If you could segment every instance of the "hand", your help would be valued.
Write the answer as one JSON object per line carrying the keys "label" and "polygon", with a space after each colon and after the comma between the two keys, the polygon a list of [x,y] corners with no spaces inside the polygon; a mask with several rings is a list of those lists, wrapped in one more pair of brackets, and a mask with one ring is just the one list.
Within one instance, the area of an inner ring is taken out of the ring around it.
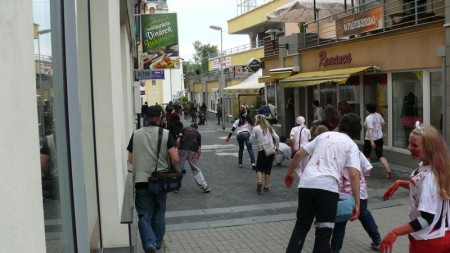
{"label": "hand", "polygon": [[354,206],[353,211],[352,209],[352,214],[349,220],[352,221],[356,220],[356,218],[357,220],[360,214],[360,210],[359,206]]}
{"label": "hand", "polygon": [[376,148],[376,144],[373,142],[371,142],[371,147],[374,151]]}
{"label": "hand", "polygon": [[383,195],[383,200],[387,200],[394,195],[394,193],[398,190],[399,186],[399,182],[397,181],[394,182],[394,183],[389,186]]}
{"label": "hand", "polygon": [[393,248],[394,242],[396,241],[397,237],[397,235],[393,232],[392,231],[388,233],[383,240],[380,247],[380,252],[385,253],[391,253]]}
{"label": "hand", "polygon": [[292,175],[291,174],[287,174],[285,177],[285,185],[288,189],[289,188],[292,186],[294,179]]}
{"label": "hand", "polygon": [[230,138],[227,137],[225,141],[227,142],[225,143],[229,143],[230,139]]}

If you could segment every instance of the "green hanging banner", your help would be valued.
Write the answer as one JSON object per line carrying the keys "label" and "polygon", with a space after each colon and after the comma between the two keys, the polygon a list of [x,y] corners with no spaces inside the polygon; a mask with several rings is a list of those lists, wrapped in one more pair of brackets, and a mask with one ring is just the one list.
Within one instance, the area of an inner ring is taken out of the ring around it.
{"label": "green hanging banner", "polygon": [[142,64],[144,69],[166,69],[179,68],[179,51],[177,21],[177,13],[159,13],[157,14],[147,14],[141,15],[141,21],[142,47],[143,51],[142,56]]}

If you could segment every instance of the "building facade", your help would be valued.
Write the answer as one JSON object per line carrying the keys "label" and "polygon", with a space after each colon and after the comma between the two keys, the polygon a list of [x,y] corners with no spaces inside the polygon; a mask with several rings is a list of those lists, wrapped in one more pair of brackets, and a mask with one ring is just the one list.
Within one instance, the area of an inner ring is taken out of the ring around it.
{"label": "building facade", "polygon": [[56,1],[14,1],[1,7],[2,50],[3,59],[0,63],[4,82],[0,89],[5,99],[5,111],[0,138],[3,143],[11,143],[0,152],[2,172],[1,179],[3,191],[0,212],[2,223],[0,244],[2,252],[99,252],[108,248],[125,247],[129,245],[127,225],[121,225],[121,213],[127,175],[126,146],[135,126],[135,92],[133,72],[134,32],[134,11],[137,1]]}

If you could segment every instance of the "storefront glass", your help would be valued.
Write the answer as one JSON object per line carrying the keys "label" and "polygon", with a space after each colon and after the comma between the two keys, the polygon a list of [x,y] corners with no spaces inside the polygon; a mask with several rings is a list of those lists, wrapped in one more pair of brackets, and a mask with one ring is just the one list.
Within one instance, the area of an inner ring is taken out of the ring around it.
{"label": "storefront glass", "polygon": [[442,134],[443,128],[442,129],[443,112],[443,99],[442,95],[443,94],[443,89],[442,72],[430,72],[430,109],[431,107],[430,116],[430,124],[437,128]]}
{"label": "storefront glass", "polygon": [[72,224],[73,220],[72,210],[73,203],[70,191],[69,174],[67,154],[67,146],[65,120],[64,82],[62,66],[62,45],[52,43],[52,41],[60,41],[61,34],[59,33],[62,23],[54,17],[61,16],[59,5],[58,1],[40,1],[34,0],[33,5],[35,36],[34,44],[36,77],[36,91],[39,123],[40,151],[41,162],[42,196],[44,209],[45,229],[47,252],[71,252],[75,249]]}
{"label": "storefront glass", "polygon": [[360,86],[360,80],[359,76],[351,76],[347,81],[345,85],[339,85],[339,101],[337,105],[337,108],[341,115],[351,112],[360,115],[360,98],[359,94]]}
{"label": "storefront glass", "polygon": [[[387,96],[387,74],[375,74],[373,75],[367,75],[363,76],[363,85],[364,103],[363,110],[364,112],[362,116],[364,120],[367,115],[367,111],[366,113],[365,106],[371,102],[377,106],[377,111],[383,118],[385,122],[385,126],[387,126],[389,117],[388,109]],[[383,135],[384,145],[388,145],[388,128],[384,126],[383,131]]]}
{"label": "storefront glass", "polygon": [[393,127],[392,131],[393,135],[393,147],[406,148],[408,144],[409,135],[414,126],[416,121],[423,122],[423,71],[418,71],[416,72],[412,72],[392,73],[392,93],[393,105],[392,109],[393,113]]}
{"label": "storefront glass", "polygon": [[320,99],[319,101],[321,106],[324,107],[329,104],[336,106],[337,104],[336,87],[336,83],[332,82],[328,82],[321,85],[320,86]]}

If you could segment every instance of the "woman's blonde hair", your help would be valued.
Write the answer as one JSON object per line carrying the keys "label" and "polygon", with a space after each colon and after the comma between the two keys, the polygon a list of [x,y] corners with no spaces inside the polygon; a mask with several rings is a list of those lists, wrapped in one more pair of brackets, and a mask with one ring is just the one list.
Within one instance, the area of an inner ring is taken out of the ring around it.
{"label": "woman's blonde hair", "polygon": [[450,199],[450,161],[449,150],[446,141],[436,128],[432,126],[428,125],[422,125],[416,122],[416,128],[412,130],[411,134],[423,137],[422,138],[422,142],[425,155],[429,162],[435,174],[440,193],[443,199]]}
{"label": "woman's blonde hair", "polygon": [[257,114],[255,117],[255,126],[259,124],[264,134],[266,134],[268,130],[271,134],[273,133],[273,129],[266,119],[263,115]]}

